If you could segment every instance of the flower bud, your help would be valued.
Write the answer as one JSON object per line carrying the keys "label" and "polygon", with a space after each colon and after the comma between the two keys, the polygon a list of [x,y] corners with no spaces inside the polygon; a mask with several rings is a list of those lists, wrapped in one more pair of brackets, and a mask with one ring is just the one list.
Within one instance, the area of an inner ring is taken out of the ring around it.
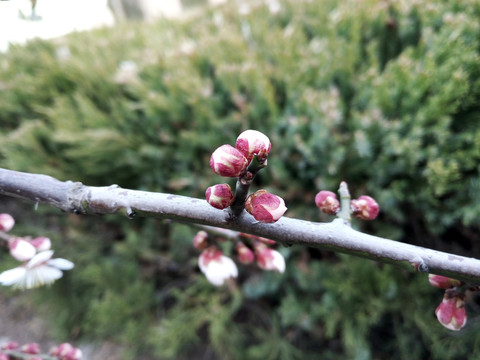
{"label": "flower bud", "polygon": [[206,196],[206,201],[212,206],[218,209],[224,209],[228,207],[233,203],[234,199],[234,195],[229,185],[227,184],[217,184],[207,188],[205,196]]}
{"label": "flower bud", "polygon": [[245,206],[246,210],[257,220],[264,223],[272,223],[278,221],[283,215],[287,209],[284,200],[280,197],[276,195],[269,193],[265,190],[259,190],[251,195],[246,199]]}
{"label": "flower bud", "polygon": [[222,286],[226,280],[230,278],[236,278],[238,275],[238,270],[233,260],[223,255],[221,251],[214,246],[212,246],[207,249],[203,251],[199,258],[199,267],[202,272],[210,283],[216,286]]}
{"label": "flower bud", "polygon": [[15,221],[13,217],[9,214],[3,213],[1,214],[0,215],[0,231],[4,231],[6,232],[10,231],[13,227],[15,223]]}
{"label": "flower bud", "polygon": [[246,246],[243,242],[239,241],[236,245],[236,250],[238,255],[238,259],[241,263],[246,265],[250,264],[254,261],[255,257],[255,256],[252,250]]}
{"label": "flower bud", "polygon": [[467,321],[464,298],[463,294],[452,295],[446,292],[442,301],[435,311],[438,321],[445,327],[451,330],[457,331],[464,327]]}
{"label": "flower bud", "polygon": [[261,243],[255,243],[255,254],[257,258],[257,264],[261,269],[266,270],[274,270],[283,273],[286,267],[284,257],[277,251],[269,248],[265,245]]}
{"label": "flower bud", "polygon": [[19,343],[14,341],[10,341],[2,345],[0,349],[3,350],[15,350],[19,347]]}
{"label": "flower bud", "polygon": [[245,170],[248,164],[247,160],[239,150],[229,145],[222,145],[214,151],[210,159],[210,166],[213,171],[217,174],[226,177],[236,177],[242,174]]}
{"label": "flower bud", "polygon": [[335,193],[328,191],[324,190],[317,193],[315,197],[315,202],[317,207],[323,212],[330,215],[334,215],[338,212],[340,208],[340,204]]}
{"label": "flower bud", "polygon": [[375,219],[378,215],[379,211],[379,206],[375,200],[371,197],[366,195],[362,195],[357,199],[351,200],[352,215],[360,219],[365,220],[371,220]]}
{"label": "flower bud", "polygon": [[55,356],[62,360],[80,360],[82,357],[82,351],[79,349],[72,346],[71,344],[67,343],[63,343],[56,347],[52,348],[50,351],[50,355]]}
{"label": "flower bud", "polygon": [[36,253],[35,247],[29,242],[23,239],[19,238],[13,238],[9,243],[10,254],[17,260],[22,261],[27,261],[34,257]]}
{"label": "flower bud", "polygon": [[438,275],[430,274],[429,275],[429,281],[430,285],[436,287],[444,289],[449,289],[455,287],[461,286],[463,283],[462,281]]}
{"label": "flower bud", "polygon": [[51,246],[51,240],[47,237],[38,237],[31,240],[30,239],[30,243],[35,247],[35,249],[39,252],[47,250],[50,250]]}
{"label": "flower bud", "polygon": [[207,232],[202,230],[202,231],[197,232],[193,239],[193,244],[195,248],[199,250],[203,250],[207,248],[209,244],[208,243],[208,236]]}
{"label": "flower bud", "polygon": [[10,360],[10,359],[9,355],[8,355],[4,353],[0,352],[0,360]]}
{"label": "flower bud", "polygon": [[267,157],[269,153],[271,148],[271,144],[269,138],[261,132],[254,130],[246,130],[239,135],[236,141],[236,148],[242,152],[247,159],[249,164],[255,154],[265,158]]}
{"label": "flower bud", "polygon": [[40,349],[39,344],[35,343],[30,343],[23,345],[20,349],[21,352],[28,354],[38,354],[40,353]]}

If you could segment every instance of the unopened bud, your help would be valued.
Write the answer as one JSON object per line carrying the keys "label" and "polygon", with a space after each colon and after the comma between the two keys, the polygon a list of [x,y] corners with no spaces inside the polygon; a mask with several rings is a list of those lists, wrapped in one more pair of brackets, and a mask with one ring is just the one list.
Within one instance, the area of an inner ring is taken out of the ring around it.
{"label": "unopened bud", "polygon": [[19,238],[14,238],[9,241],[9,245],[10,253],[16,260],[21,261],[27,261],[34,257],[36,253],[35,247],[29,242],[23,239]]}
{"label": "unopened bud", "polygon": [[1,350],[14,350],[18,348],[19,347],[19,343],[14,341],[11,341],[4,344],[0,347]]}
{"label": "unopened bud", "polygon": [[199,267],[202,272],[210,283],[216,286],[222,286],[226,280],[230,278],[236,278],[238,275],[238,270],[233,260],[228,257],[224,256],[222,252],[217,248],[212,246],[202,252],[199,258]]}
{"label": "unopened bud", "polygon": [[15,223],[15,221],[13,217],[9,214],[3,213],[1,214],[0,215],[0,231],[4,231],[6,232],[10,231],[13,227]]}
{"label": "unopened bud", "polygon": [[229,145],[222,145],[214,151],[210,159],[210,166],[213,171],[217,174],[226,177],[236,177],[240,175],[245,171],[248,164],[247,160],[243,154],[237,149]]}
{"label": "unopened bud", "polygon": [[363,220],[371,220],[375,219],[378,215],[379,211],[379,206],[377,202],[371,197],[366,195],[362,195],[357,199],[351,200],[351,207],[353,216]]}
{"label": "unopened bud", "polygon": [[466,325],[467,319],[465,307],[464,295],[460,294],[454,295],[453,296],[448,292],[446,292],[442,301],[435,311],[438,321],[445,327],[451,330],[457,331]]}
{"label": "unopened bud", "polygon": [[338,212],[340,208],[340,204],[337,198],[337,195],[333,192],[324,190],[317,193],[315,197],[315,202],[317,207],[323,212],[330,215],[334,215]]}
{"label": "unopened bud", "polygon": [[38,237],[31,240],[30,239],[30,243],[35,247],[35,249],[39,252],[47,250],[50,250],[51,246],[51,240],[47,237]]}
{"label": "unopened bud", "polygon": [[265,190],[259,190],[251,195],[246,199],[245,206],[246,210],[257,220],[264,223],[273,223],[279,220],[287,210],[284,200],[280,197],[276,195],[270,193]]}
{"label": "unopened bud", "polygon": [[463,285],[462,281],[443,276],[431,274],[429,274],[429,281],[430,285],[436,287],[444,289],[449,289],[455,287],[457,287]]}
{"label": "unopened bud", "polygon": [[30,343],[23,345],[20,349],[21,352],[28,354],[38,354],[40,353],[40,349],[39,344],[35,343]]}
{"label": "unopened bud", "polygon": [[9,355],[8,355],[4,353],[0,352],[0,360],[10,360],[10,359]]}
{"label": "unopened bud", "polygon": [[260,268],[264,270],[274,270],[283,273],[286,266],[284,257],[277,251],[269,248],[265,245],[261,243],[257,243],[255,246],[255,252],[257,259],[257,263]]}
{"label": "unopened bud", "polygon": [[207,248],[209,246],[208,241],[208,236],[207,232],[202,230],[202,231],[197,232],[193,239],[193,244],[195,248],[199,250],[203,250]]}
{"label": "unopened bud", "polygon": [[206,196],[206,201],[212,206],[218,209],[224,209],[228,207],[233,203],[234,199],[234,195],[229,185],[227,184],[217,184],[207,188],[205,196]]}
{"label": "unopened bud", "polygon": [[246,130],[239,135],[236,141],[236,148],[241,151],[246,158],[249,163],[255,154],[265,158],[268,156],[271,148],[271,144],[269,138],[264,134],[258,131],[254,130]]}
{"label": "unopened bud", "polygon": [[246,246],[243,242],[238,242],[236,245],[236,250],[238,255],[238,259],[241,263],[246,265],[250,264],[254,261],[255,257],[255,256],[252,250]]}

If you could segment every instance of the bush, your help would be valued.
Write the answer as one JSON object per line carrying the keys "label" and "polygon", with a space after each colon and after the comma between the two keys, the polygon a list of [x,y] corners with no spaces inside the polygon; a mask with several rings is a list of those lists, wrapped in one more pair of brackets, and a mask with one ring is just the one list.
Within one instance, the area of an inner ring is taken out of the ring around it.
{"label": "bush", "polygon": [[[354,195],[369,194],[379,200],[382,216],[363,230],[385,237],[476,257],[480,256],[478,238],[480,208],[479,173],[480,147],[479,4],[475,1],[390,4],[376,1],[288,1],[282,1],[279,12],[255,1],[241,12],[232,3],[180,22],[160,20],[155,24],[126,24],[115,28],[75,34],[53,41],[35,41],[0,56],[0,142],[0,166],[20,171],[39,172],[96,186],[116,183],[123,187],[202,196],[205,188],[217,181],[207,164],[214,147],[233,142],[239,132],[251,127],[268,134],[273,144],[269,167],[259,175],[258,186],[270,188],[285,198],[291,216],[328,221],[318,215],[312,199],[319,189],[335,190],[341,180],[348,180]],[[211,288],[196,272],[195,253],[190,245],[195,229],[144,218],[130,222],[116,218],[69,218],[45,224],[48,230],[58,225],[57,245],[78,267],[51,289],[39,291],[40,297],[61,305],[62,313],[55,320],[61,331],[118,341],[131,346],[131,358],[144,351],[165,358],[200,358],[269,359],[322,358],[381,359],[461,359],[479,354],[475,320],[457,337],[437,325],[433,312],[442,295],[428,286],[425,276],[407,274],[363,260],[305,248],[282,249],[288,259],[287,276],[265,273],[242,267],[239,294]],[[22,222],[38,215],[22,212]],[[58,213],[49,209],[41,209],[41,215]]]}

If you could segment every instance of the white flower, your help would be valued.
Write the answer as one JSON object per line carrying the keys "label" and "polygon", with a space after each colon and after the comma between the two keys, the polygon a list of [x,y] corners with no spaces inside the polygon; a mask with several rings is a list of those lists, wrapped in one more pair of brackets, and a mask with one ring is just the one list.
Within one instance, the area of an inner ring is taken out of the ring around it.
{"label": "white flower", "polygon": [[216,286],[220,286],[224,284],[225,280],[231,277],[235,279],[238,275],[238,270],[233,260],[228,257],[224,256],[221,251],[214,247],[210,247],[202,252],[199,258],[199,267],[206,277],[208,281],[212,284]]}
{"label": "white flower", "polygon": [[0,274],[0,284],[6,286],[11,286],[22,289],[29,289],[50,284],[63,276],[62,270],[69,270],[75,267],[73,263],[65,259],[60,258],[54,259],[50,259],[55,251],[49,250],[47,251],[43,251],[38,253],[24,265],[10,270],[5,271]]}

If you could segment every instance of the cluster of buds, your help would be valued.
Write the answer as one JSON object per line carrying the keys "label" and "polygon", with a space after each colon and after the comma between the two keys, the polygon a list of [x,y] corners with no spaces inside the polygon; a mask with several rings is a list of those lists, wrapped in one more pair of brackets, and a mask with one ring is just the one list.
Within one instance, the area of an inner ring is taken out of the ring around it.
{"label": "cluster of buds", "polygon": [[29,343],[21,346],[16,342],[12,341],[4,344],[0,347],[0,360],[12,360],[16,359],[35,360],[49,359],[52,360],[82,360],[82,351],[68,343],[63,343],[50,349],[49,354],[42,354],[40,347],[37,343]]}
{"label": "cluster of buds", "polygon": [[[219,246],[210,240],[207,232],[202,230],[197,233],[194,237],[193,242],[195,248],[201,251],[198,262],[201,271],[210,283],[216,286],[222,286],[229,278],[236,278],[238,275],[238,269],[234,261],[230,258],[224,255]],[[246,265],[256,262],[259,268],[264,270],[275,271],[282,273],[285,271],[285,261],[283,256],[277,251],[266,246],[271,245],[274,241],[252,235],[242,233],[237,235],[245,239],[237,242],[235,248],[237,254],[237,258],[240,263]],[[248,241],[249,246],[245,243]]]}
{"label": "cluster of buds", "polygon": [[458,331],[466,325],[467,319],[465,304],[465,294],[461,287],[465,284],[462,281],[438,275],[429,274],[429,282],[432,286],[446,290],[442,301],[435,311],[438,321],[446,328],[454,331]]}
{"label": "cluster of buds", "polygon": [[[331,191],[323,190],[317,193],[315,197],[315,205],[323,212],[330,215],[337,215],[340,217],[346,217],[349,219],[350,215],[362,220],[373,220],[378,216],[379,210],[379,205],[372,197],[365,195],[360,196],[359,198],[350,200],[350,196],[346,182],[341,182],[340,189],[342,200],[342,202],[339,201],[336,194]],[[347,211],[343,209],[347,207]]]}
{"label": "cluster of buds", "polygon": [[235,204],[245,208],[258,222],[272,223],[278,221],[287,209],[284,200],[278,196],[270,193],[265,190],[261,190],[251,195],[246,199],[249,185],[258,171],[267,165],[267,158],[271,148],[271,143],[268,137],[259,131],[253,130],[246,130],[239,135],[236,141],[235,147],[227,144],[221,146],[212,153],[210,160],[210,166],[214,173],[224,177],[238,177],[236,196],[228,184],[217,184],[209,187],[206,191],[206,199],[209,204],[218,209],[225,209]]}
{"label": "cluster of buds", "polygon": [[15,222],[12,216],[8,214],[0,214],[0,231],[1,239],[7,242],[11,256],[15,259],[23,263],[21,266],[0,273],[0,284],[6,286],[12,286],[23,289],[29,289],[44,285],[50,284],[64,275],[62,271],[72,269],[74,265],[69,261],[61,258],[53,259],[52,258],[54,252],[51,248],[51,242],[49,238],[45,237],[39,237],[35,238],[27,237],[16,237],[5,233],[9,231],[13,228]]}

